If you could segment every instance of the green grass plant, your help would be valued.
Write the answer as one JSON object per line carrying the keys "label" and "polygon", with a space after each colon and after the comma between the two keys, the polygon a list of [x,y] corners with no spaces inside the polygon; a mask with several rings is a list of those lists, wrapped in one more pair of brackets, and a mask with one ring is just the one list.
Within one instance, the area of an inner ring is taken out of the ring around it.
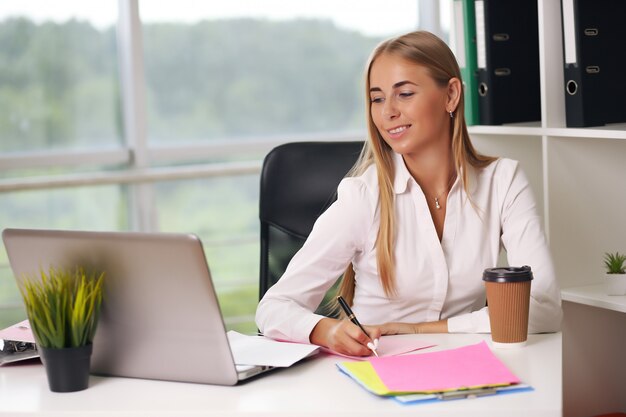
{"label": "green grass plant", "polygon": [[46,348],[60,348],[84,346],[92,342],[96,329],[102,301],[102,290],[104,274],[86,274],[82,268],[77,268],[73,270],[63,270],[50,267],[47,273],[41,269],[39,279],[27,277],[23,280],[20,289],[32,331],[39,346]]}
{"label": "green grass plant", "polygon": [[626,272],[625,268],[626,256],[618,252],[613,253],[605,253],[604,264],[608,274],[625,274]]}

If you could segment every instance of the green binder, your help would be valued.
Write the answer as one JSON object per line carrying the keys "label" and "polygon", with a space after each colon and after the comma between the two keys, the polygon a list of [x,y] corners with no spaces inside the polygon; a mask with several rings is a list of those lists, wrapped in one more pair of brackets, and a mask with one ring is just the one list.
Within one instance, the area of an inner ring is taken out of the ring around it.
{"label": "green binder", "polygon": [[454,0],[453,4],[454,16],[455,54],[461,70],[461,74],[464,87],[465,99],[465,116],[467,125],[475,125],[480,124],[478,94],[477,61],[476,24],[474,0]]}

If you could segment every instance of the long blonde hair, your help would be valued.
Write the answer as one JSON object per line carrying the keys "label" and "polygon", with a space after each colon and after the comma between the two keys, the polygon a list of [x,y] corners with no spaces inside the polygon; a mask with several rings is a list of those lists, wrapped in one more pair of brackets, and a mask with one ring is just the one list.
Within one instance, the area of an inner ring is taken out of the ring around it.
{"label": "long blonde hair", "polygon": [[[451,50],[441,39],[427,31],[415,31],[383,42],[376,47],[368,61],[365,74],[365,89],[366,117],[368,121],[368,138],[357,162],[347,176],[359,176],[371,165],[375,163],[379,187],[380,224],[377,236],[376,247],[378,271],[385,294],[389,297],[395,295],[395,271],[394,248],[395,239],[394,194],[393,184],[395,175],[393,157],[393,151],[380,135],[372,119],[370,108],[370,71],[375,60],[383,54],[394,55],[425,67],[438,85],[445,88],[453,77],[461,80],[460,69]],[[454,166],[466,193],[469,197],[468,166],[482,168],[493,162],[496,158],[482,155],[474,149],[467,130],[464,113],[464,93],[462,88],[458,105],[451,120],[451,143]],[[346,270],[338,291],[349,304],[353,303],[355,287],[355,273],[351,263]]]}

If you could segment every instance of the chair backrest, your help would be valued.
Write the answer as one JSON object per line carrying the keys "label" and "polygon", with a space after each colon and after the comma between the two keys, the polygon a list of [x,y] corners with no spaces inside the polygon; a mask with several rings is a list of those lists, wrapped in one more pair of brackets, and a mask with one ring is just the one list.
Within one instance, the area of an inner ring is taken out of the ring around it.
{"label": "chair backrest", "polygon": [[280,145],[268,153],[264,160],[261,174],[260,193],[260,209],[259,214],[261,227],[260,286],[259,299],[281,277],[294,254],[302,247],[319,215],[336,199],[337,186],[357,160],[364,142],[354,142],[297,142]]}

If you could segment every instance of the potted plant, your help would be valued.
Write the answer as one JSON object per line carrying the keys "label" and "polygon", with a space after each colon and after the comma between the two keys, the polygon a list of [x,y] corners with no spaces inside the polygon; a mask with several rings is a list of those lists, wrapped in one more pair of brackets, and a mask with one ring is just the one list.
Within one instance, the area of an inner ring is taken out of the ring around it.
{"label": "potted plant", "polygon": [[22,281],[20,287],[27,314],[47,375],[50,390],[56,392],[67,392],[83,390],[88,387],[92,341],[96,330],[102,299],[102,290],[104,274],[88,274],[80,267],[73,270],[63,270],[50,267],[47,273],[41,270],[39,279],[26,277]]}
{"label": "potted plant", "polygon": [[608,295],[626,295],[626,268],[625,264],[626,260],[626,255],[623,255],[618,252],[613,253],[605,253],[604,264],[606,269],[605,280]]}

